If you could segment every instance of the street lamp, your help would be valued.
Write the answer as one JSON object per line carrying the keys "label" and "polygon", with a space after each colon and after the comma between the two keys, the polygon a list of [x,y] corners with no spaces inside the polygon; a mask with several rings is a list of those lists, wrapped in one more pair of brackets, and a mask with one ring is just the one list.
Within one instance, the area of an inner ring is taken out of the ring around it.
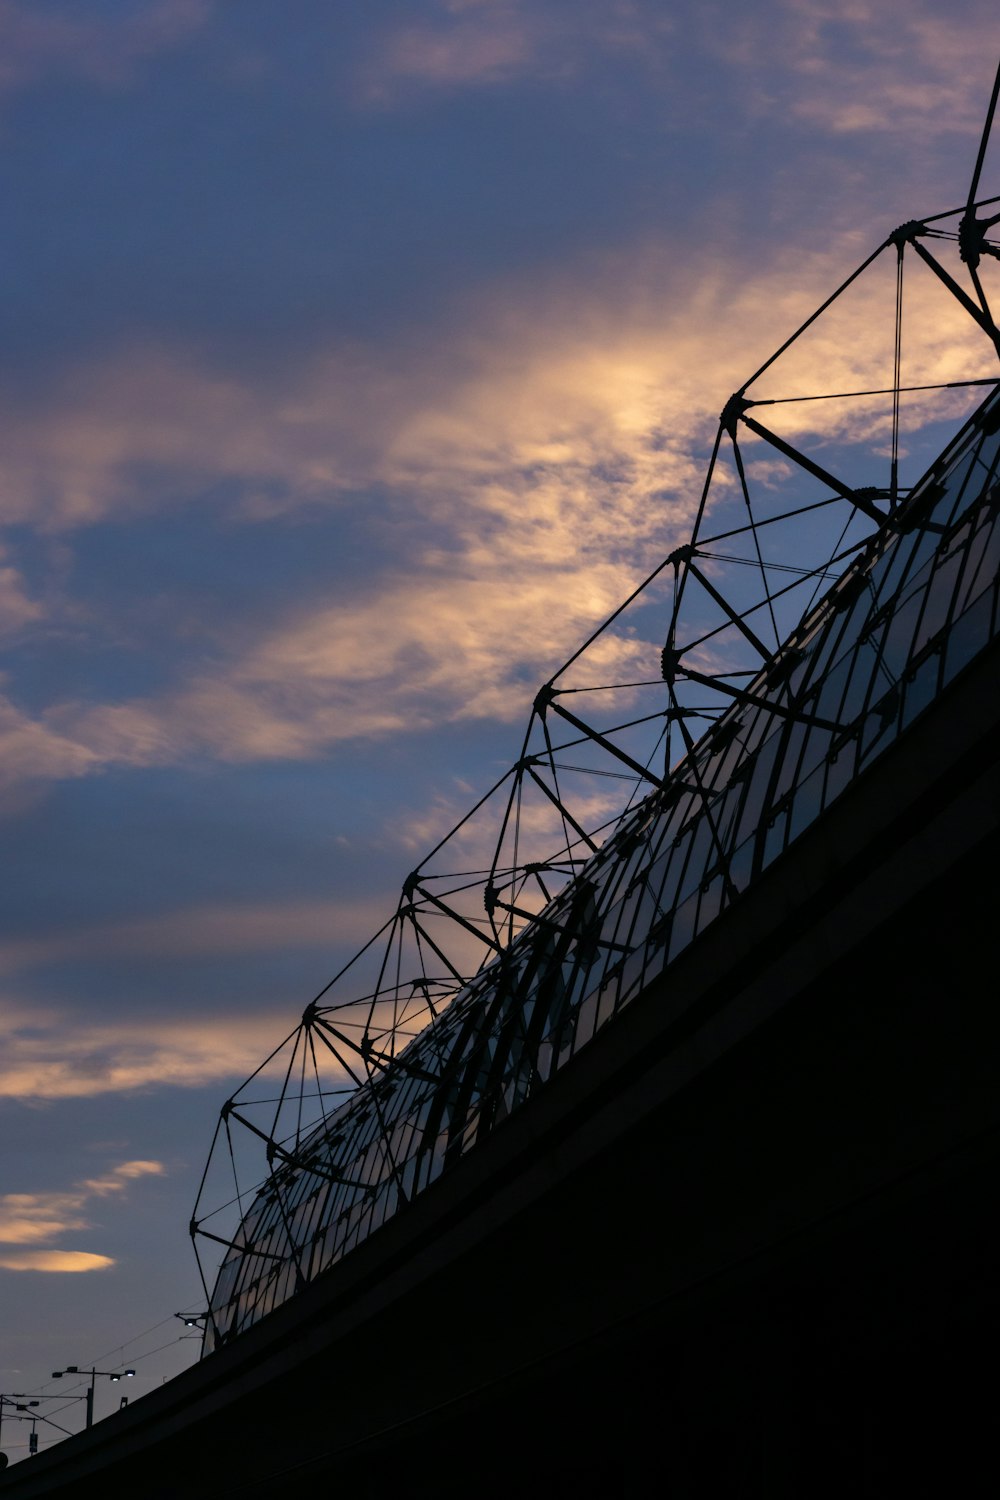
{"label": "street lamp", "polygon": [[208,1316],[207,1313],[194,1314],[186,1313],[175,1313],[174,1317],[181,1321],[186,1328],[196,1328],[204,1333]]}
{"label": "street lamp", "polygon": [[109,1378],[113,1382],[117,1382],[125,1377],[130,1378],[135,1376],[134,1368],[116,1372],[108,1372],[100,1371],[94,1368],[82,1369],[77,1366],[68,1366],[65,1370],[53,1371],[52,1378],[56,1379],[68,1374],[90,1375],[90,1384],[86,1394],[86,1430],[93,1426],[93,1415],[94,1395],[96,1380],[98,1376]]}

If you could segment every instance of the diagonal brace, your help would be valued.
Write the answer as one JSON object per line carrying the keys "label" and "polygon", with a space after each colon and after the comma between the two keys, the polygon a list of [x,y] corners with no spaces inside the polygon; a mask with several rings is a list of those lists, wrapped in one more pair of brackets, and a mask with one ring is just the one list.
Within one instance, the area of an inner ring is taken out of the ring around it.
{"label": "diagonal brace", "polygon": [[745,415],[741,418],[747,427],[800,467],[804,469],[867,515],[880,526],[884,525],[886,517],[866,494],[855,490],[838,479],[818,464],[755,419]]}
{"label": "diagonal brace", "polygon": [[549,705],[552,709],[586,736],[625,764],[643,779],[660,788],[664,786],[663,780],[631,757],[623,750],[611,742],[602,734],[589,726],[553,698]]}
{"label": "diagonal brace", "polygon": [[693,573],[700,583],[749,643],[759,654],[764,661],[770,661],[774,653],[757,636],[700,569],[691,561],[688,565],[689,572]]}

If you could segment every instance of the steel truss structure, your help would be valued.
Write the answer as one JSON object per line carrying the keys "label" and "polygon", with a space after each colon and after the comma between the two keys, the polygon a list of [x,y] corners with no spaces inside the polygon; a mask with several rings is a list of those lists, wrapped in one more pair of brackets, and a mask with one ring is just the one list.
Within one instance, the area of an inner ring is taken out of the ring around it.
{"label": "steel truss structure", "polygon": [[[999,71],[966,204],[896,228],[728,400],[719,418],[691,533],[538,691],[516,762],[409,874],[387,923],[306,1008],[298,1025],[223,1106],[190,1226],[210,1308],[205,1351],[231,1339],[351,1251],[527,1101],[744,891],[996,634],[1000,524],[1000,376],[976,372],[963,379],[905,384],[910,277],[929,277],[979,332],[991,367],[1000,339],[984,283],[1000,199],[977,197],[1000,86]],[[788,392],[775,383],[804,338],[865,278],[887,271],[893,289],[887,319],[891,380],[855,390]],[[900,484],[904,407],[916,396],[922,421],[954,417],[954,403],[977,386],[989,394],[916,485]],[[825,457],[848,409],[869,439]]]}

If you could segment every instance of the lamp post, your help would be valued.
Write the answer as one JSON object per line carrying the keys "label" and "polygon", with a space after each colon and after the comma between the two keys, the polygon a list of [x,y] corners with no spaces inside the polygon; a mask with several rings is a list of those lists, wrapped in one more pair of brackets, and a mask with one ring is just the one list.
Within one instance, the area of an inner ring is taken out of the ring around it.
{"label": "lamp post", "polygon": [[110,1372],[100,1371],[95,1368],[83,1369],[77,1366],[68,1366],[65,1370],[53,1371],[51,1378],[56,1379],[68,1374],[90,1375],[90,1384],[86,1393],[86,1417],[85,1426],[87,1430],[93,1426],[93,1413],[96,1378],[100,1376],[108,1378],[113,1382],[117,1382],[124,1378],[134,1377],[135,1373],[134,1369],[128,1369],[117,1372]]}
{"label": "lamp post", "polygon": [[[38,1449],[36,1423],[40,1420],[56,1428],[65,1435],[71,1435],[69,1430],[40,1413],[30,1409],[39,1407],[41,1400],[52,1400],[60,1398],[49,1396],[43,1396],[38,1399],[29,1399],[22,1393],[0,1393],[0,1427],[2,1423],[5,1408],[12,1408],[14,1414],[11,1419],[17,1421],[31,1421],[32,1427],[29,1442],[29,1455],[34,1455]],[[0,1473],[6,1466],[7,1460],[5,1455],[0,1454]]]}
{"label": "lamp post", "polygon": [[2,1432],[2,1423],[6,1408],[11,1407],[16,1413],[25,1412],[30,1407],[36,1407],[40,1404],[37,1399],[27,1400],[24,1393],[8,1393],[0,1395],[0,1432]]}

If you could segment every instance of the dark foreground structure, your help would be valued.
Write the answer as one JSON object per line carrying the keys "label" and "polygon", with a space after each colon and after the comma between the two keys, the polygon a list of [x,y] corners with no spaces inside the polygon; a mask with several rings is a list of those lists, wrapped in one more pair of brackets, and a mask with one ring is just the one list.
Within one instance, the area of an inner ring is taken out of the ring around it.
{"label": "dark foreground structure", "polygon": [[1000,1151],[1000,1029],[995,982],[1000,654],[994,646],[793,851],[671,971],[672,1004],[655,985],[538,1100],[340,1266],[191,1371],[93,1430],[10,1472],[8,1489],[20,1496],[68,1493],[90,1479],[104,1496],[263,1496],[339,1487],[364,1495],[467,1496],[516,1494],[875,1495],[972,1492],[976,1460],[993,1468],[996,1420],[991,1363],[999,1326],[995,1200]]}
{"label": "dark foreground structure", "polygon": [[[897,260],[895,374],[891,395],[890,483],[847,482],[758,420],[753,408],[806,398],[736,394],[723,412],[691,541],[665,560],[666,598],[635,595],[639,620],[661,619],[659,678],[613,684],[565,676],[602,632],[538,693],[521,757],[503,782],[485,871],[453,873],[468,819],[408,878],[360,996],[320,995],[286,1044],[223,1108],[216,1145],[235,1177],[233,1201],[211,1209],[204,1186],[192,1233],[224,1251],[209,1296],[205,1359],[159,1392],[7,1475],[11,1495],[61,1495],[90,1483],[105,1496],[265,1496],[341,1487],[362,1495],[884,1496],[976,1492],[996,1450],[992,1362],[1000,1321],[994,1201],[1000,1163],[1000,1023],[994,962],[1000,801],[1000,397],[993,376],[969,378],[992,391],[911,489],[898,483],[902,264],[910,251],[968,312],[994,354],[1000,342],[978,274],[992,220],[977,217],[982,150],[965,211],[901,226],[879,249]],[[753,503],[740,447],[751,435],[783,456],[797,497]],[[627,804],[595,826],[569,795],[570,773],[609,775],[626,781]],[[533,789],[555,813],[558,837],[535,859],[524,797]],[[927,246],[948,242],[972,278],[972,297]],[[595,697],[615,688],[627,715],[595,722]],[[731,498],[712,498],[724,448],[732,465]],[[239,1183],[247,1141],[261,1153],[249,1193]],[[487,950],[463,967],[460,943]]]}

